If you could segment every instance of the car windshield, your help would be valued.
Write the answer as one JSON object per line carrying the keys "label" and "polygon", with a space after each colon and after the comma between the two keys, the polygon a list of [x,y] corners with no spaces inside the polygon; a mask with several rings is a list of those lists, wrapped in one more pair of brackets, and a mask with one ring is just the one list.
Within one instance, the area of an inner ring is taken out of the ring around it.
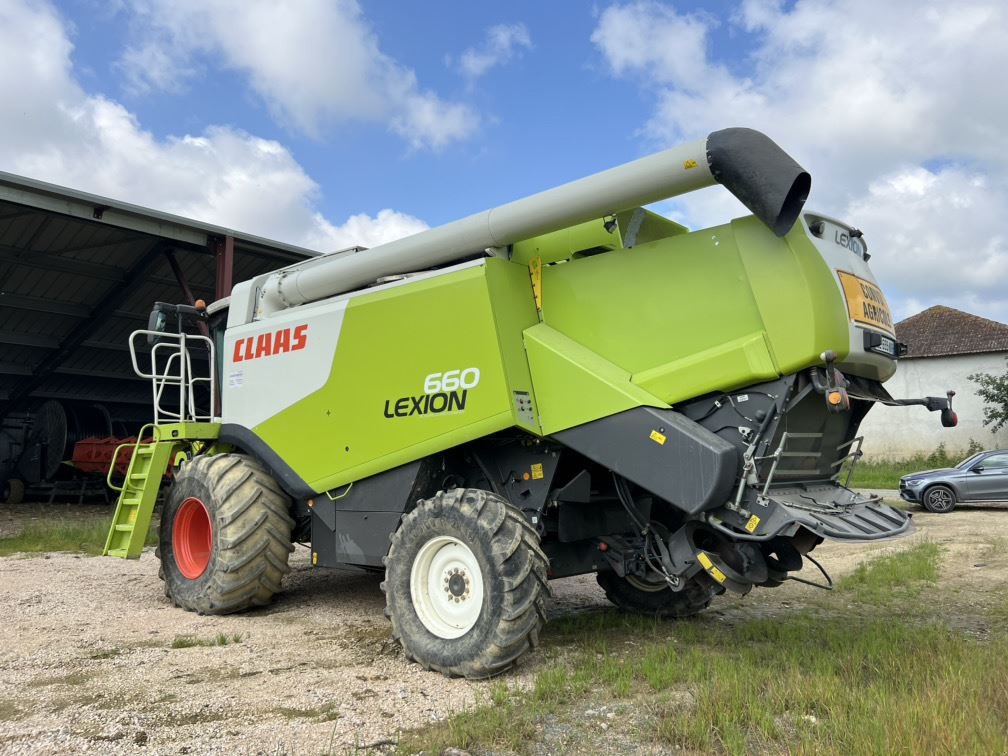
{"label": "car windshield", "polygon": [[979,457],[981,456],[982,452],[970,456],[956,465],[956,469],[962,470],[966,468]]}

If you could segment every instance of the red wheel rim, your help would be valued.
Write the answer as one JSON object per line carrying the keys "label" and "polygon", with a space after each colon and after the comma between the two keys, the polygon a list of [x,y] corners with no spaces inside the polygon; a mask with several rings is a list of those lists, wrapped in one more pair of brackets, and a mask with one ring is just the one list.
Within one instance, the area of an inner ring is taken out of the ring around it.
{"label": "red wheel rim", "polygon": [[172,535],[172,542],[175,561],[182,575],[191,580],[200,577],[206,570],[209,564],[212,545],[212,526],[209,513],[202,501],[191,496],[183,502],[175,517]]}

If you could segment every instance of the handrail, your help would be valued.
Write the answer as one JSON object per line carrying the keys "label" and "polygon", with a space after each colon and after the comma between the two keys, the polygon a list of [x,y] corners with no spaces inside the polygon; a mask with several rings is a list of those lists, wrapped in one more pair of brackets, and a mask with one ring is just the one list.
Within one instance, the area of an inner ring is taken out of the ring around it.
{"label": "handrail", "polygon": [[[215,347],[212,339],[206,336],[181,333],[175,334],[149,330],[136,330],[130,336],[129,342],[132,365],[135,373],[140,377],[151,381],[152,395],[155,423],[161,423],[162,419],[180,422],[212,421],[214,409],[217,405],[217,389]],[[208,359],[208,375],[198,376],[194,374],[191,347],[205,349]],[[141,367],[138,356],[138,337],[143,337],[154,344],[150,351],[150,369]],[[202,413],[196,405],[195,385],[205,383],[209,385],[209,409]],[[169,409],[162,404],[166,388],[178,386],[178,410]]]}

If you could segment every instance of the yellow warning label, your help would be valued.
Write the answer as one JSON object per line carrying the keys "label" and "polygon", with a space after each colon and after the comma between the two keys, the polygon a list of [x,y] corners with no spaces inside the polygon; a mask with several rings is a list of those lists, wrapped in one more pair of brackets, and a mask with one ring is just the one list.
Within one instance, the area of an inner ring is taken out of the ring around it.
{"label": "yellow warning label", "polygon": [[684,160],[684,169],[688,170],[696,168],[698,164],[696,160],[690,159]]}
{"label": "yellow warning label", "polygon": [[753,533],[756,529],[761,521],[759,517],[754,514],[750,518],[745,526],[745,528],[749,533]]}
{"label": "yellow warning label", "polygon": [[667,439],[665,435],[656,430],[652,430],[649,436],[651,440],[660,445],[664,445]]}
{"label": "yellow warning label", "polygon": [[894,328],[890,309],[882,291],[874,284],[864,279],[844,271],[837,271],[847,303],[850,317],[853,321],[871,325],[894,335]]}
{"label": "yellow warning label", "polygon": [[726,575],[718,568],[714,564],[708,555],[701,550],[697,555],[698,560],[700,563],[711,576],[714,579],[719,583],[724,583],[726,579]]}
{"label": "yellow warning label", "polygon": [[315,565],[318,563],[318,556],[317,552],[312,552],[312,564]]}
{"label": "yellow warning label", "polygon": [[535,257],[529,261],[529,268],[535,304],[538,311],[542,311],[542,261],[540,257]]}
{"label": "yellow warning label", "polygon": [[531,465],[531,475],[532,479],[537,480],[543,479],[544,477],[543,465],[540,463]]}

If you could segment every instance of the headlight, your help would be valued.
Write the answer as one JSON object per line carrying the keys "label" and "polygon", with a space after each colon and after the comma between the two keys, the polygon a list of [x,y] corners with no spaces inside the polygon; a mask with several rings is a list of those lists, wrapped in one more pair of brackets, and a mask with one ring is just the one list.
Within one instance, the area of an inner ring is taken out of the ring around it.
{"label": "headlight", "polygon": [[918,488],[924,484],[924,479],[916,479],[914,480],[907,481],[908,486],[912,488]]}

